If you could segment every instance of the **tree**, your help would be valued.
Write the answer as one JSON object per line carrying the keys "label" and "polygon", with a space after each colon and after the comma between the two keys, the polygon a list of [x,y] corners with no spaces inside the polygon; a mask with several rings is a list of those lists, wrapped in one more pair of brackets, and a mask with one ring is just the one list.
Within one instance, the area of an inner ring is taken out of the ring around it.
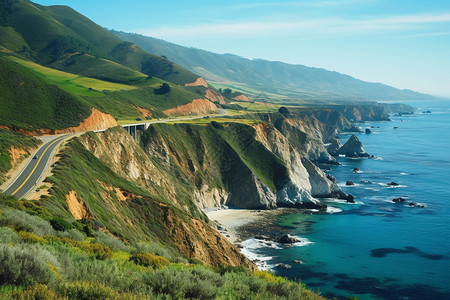
{"label": "tree", "polygon": [[163,83],[160,87],[154,90],[154,94],[159,95],[163,95],[170,92],[171,90],[170,86],[166,83]]}

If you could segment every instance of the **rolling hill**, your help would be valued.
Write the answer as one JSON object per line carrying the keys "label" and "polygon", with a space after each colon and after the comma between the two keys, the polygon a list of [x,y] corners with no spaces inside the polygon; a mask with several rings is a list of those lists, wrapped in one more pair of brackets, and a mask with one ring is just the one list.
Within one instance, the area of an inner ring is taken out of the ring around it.
{"label": "rolling hill", "polygon": [[[0,21],[0,57],[1,63],[0,86],[3,92],[0,101],[4,109],[0,113],[0,125],[6,128],[30,133],[40,129],[57,130],[76,126],[90,115],[93,108],[110,115],[119,120],[133,121],[148,118],[164,116],[166,110],[191,103],[196,99],[206,99],[218,94],[207,87],[194,84],[199,76],[163,57],[147,53],[136,45],[122,40],[69,7],[65,6],[42,6],[26,0],[3,1],[0,8],[2,15]],[[157,93],[162,86],[170,87],[164,93]]]}
{"label": "rolling hill", "polygon": [[230,54],[220,54],[198,49],[185,47],[154,38],[136,34],[114,31],[110,31],[124,40],[134,43],[150,53],[162,55],[184,67],[202,76],[217,87],[230,87],[250,95],[256,96],[262,92],[267,93],[270,98],[284,102],[297,103],[301,100],[306,101],[326,100],[330,101],[349,100],[403,100],[426,99],[433,97],[408,90],[401,90],[384,84],[361,81],[350,76],[322,69],[259,59],[252,60]]}

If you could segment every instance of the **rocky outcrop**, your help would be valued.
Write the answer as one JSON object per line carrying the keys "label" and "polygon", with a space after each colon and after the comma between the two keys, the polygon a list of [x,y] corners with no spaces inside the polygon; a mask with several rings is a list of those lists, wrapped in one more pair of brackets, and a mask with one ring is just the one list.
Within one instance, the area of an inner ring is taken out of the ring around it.
{"label": "rocky outcrop", "polygon": [[246,95],[242,94],[239,95],[232,98],[234,99],[232,100],[247,102],[251,101],[250,100]]}
{"label": "rocky outcrop", "polygon": [[177,115],[204,115],[212,113],[218,113],[218,110],[215,104],[210,101],[206,99],[195,99],[190,103],[178,106],[177,107],[168,109],[163,111],[166,115],[174,116]]}
{"label": "rocky outcrop", "polygon": [[370,157],[370,155],[366,153],[361,142],[360,141],[355,135],[352,135],[349,139],[337,152],[337,154],[344,155],[348,157]]}
{"label": "rocky outcrop", "polygon": [[209,100],[215,102],[217,102],[221,104],[226,104],[224,97],[214,90],[208,88],[205,92],[205,97]]}
{"label": "rocky outcrop", "polygon": [[185,86],[199,86],[208,87],[208,85],[206,81],[202,77],[198,77],[196,81],[192,83],[186,83]]}

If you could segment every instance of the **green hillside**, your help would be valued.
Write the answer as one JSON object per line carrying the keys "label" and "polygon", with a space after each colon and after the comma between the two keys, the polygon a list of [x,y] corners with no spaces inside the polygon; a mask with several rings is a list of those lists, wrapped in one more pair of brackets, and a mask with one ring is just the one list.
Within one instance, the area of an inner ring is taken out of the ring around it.
{"label": "green hillside", "polygon": [[199,76],[161,57],[147,53],[140,48],[123,41],[106,30],[67,6],[43,6],[24,0],[8,1],[3,4],[9,12],[0,25],[0,32],[3,36],[0,40],[0,45],[40,64],[77,74],[111,81],[124,83],[133,82],[140,79],[143,75],[135,72],[141,72],[148,76],[154,76],[178,84],[194,82]]}
{"label": "green hillside", "polygon": [[84,119],[90,115],[90,106],[80,98],[62,89],[56,85],[48,83],[40,76],[31,70],[4,57],[0,56],[0,85],[2,92],[0,99],[0,124],[4,125],[12,129],[22,129],[34,131],[40,128],[57,129],[61,129],[79,125],[80,121]]}
{"label": "green hillside", "polygon": [[136,34],[114,31],[110,31],[122,39],[136,44],[146,51],[158,55],[162,55],[188,69],[202,76],[213,84],[227,82],[216,87],[230,87],[256,97],[262,92],[269,93],[272,100],[280,101],[286,103],[290,102],[294,104],[299,102],[323,100],[331,101],[354,100],[400,100],[431,99],[431,96],[422,94],[408,90],[401,90],[379,83],[373,83],[361,81],[350,76],[322,69],[258,59],[252,60],[230,54],[218,54],[203,50],[181,46],[158,39]]}

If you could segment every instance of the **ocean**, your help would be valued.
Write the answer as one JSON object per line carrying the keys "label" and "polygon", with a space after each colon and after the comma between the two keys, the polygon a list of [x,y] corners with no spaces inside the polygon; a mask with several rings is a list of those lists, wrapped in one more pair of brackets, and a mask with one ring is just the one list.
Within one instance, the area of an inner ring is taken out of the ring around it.
{"label": "ocean", "polygon": [[[327,297],[369,299],[450,299],[450,102],[437,102],[419,103],[409,103],[418,109],[414,115],[393,116],[390,122],[368,122],[358,125],[363,129],[370,128],[371,134],[357,134],[367,153],[374,155],[377,159],[353,159],[339,157],[340,166],[335,166],[328,173],[336,177],[343,190],[356,196],[356,204],[350,204],[331,199],[323,199],[329,206],[328,213],[304,212],[286,214],[278,217],[275,222],[292,235],[302,238],[302,242],[290,247],[284,247],[278,244],[268,244],[252,239],[243,242],[244,253],[254,258],[258,258],[277,275],[299,280],[307,286]],[[290,264],[291,268],[283,269],[275,267],[280,263]],[[400,197],[406,200],[402,203],[393,203],[393,199]],[[346,180],[353,180],[355,186],[345,186]],[[343,144],[351,134],[341,134]],[[399,186],[388,186],[393,181]],[[352,172],[357,167],[360,172]],[[294,263],[295,259],[304,263]],[[417,206],[409,205],[413,201]]]}

